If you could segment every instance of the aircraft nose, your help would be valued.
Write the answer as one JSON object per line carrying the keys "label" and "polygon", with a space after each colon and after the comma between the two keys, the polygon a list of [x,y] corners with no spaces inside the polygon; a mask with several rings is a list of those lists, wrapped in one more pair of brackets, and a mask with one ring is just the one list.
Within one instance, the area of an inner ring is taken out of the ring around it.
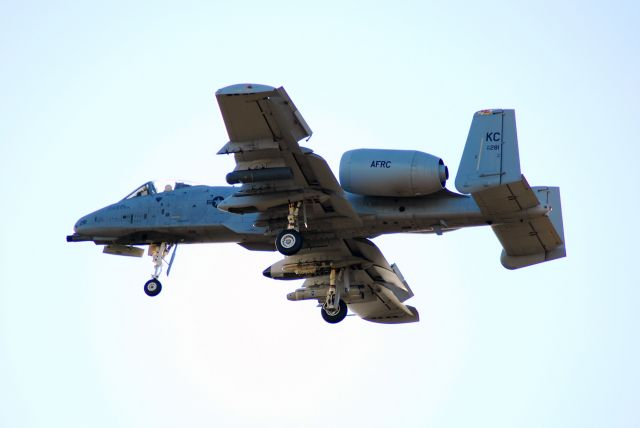
{"label": "aircraft nose", "polygon": [[69,242],[79,242],[89,240],[88,237],[91,236],[87,231],[89,227],[89,216],[84,216],[77,221],[73,227],[74,233],[73,235],[68,235],[66,239],[68,243]]}
{"label": "aircraft nose", "polygon": [[74,232],[78,234],[82,234],[82,231],[85,230],[88,223],[88,216],[84,216],[78,220],[74,226]]}

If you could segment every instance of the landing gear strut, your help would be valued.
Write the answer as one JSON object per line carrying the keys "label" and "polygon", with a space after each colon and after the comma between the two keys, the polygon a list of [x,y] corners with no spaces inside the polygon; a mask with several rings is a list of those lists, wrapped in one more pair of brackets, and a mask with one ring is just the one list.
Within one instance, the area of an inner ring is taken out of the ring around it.
{"label": "landing gear strut", "polygon": [[[342,287],[336,287],[336,269],[332,268],[329,277],[329,287],[326,298],[321,310],[321,315],[326,322],[334,324],[340,322],[346,317],[348,310],[347,304],[340,298],[340,292]],[[348,274],[344,269],[339,274],[345,278],[341,278],[345,283],[348,289]]]}
{"label": "landing gear strut", "polygon": [[[144,290],[147,295],[152,297],[157,295],[161,292],[162,288],[161,282],[158,279],[162,271],[164,259],[168,254],[173,245],[165,242],[158,245],[153,244],[149,246],[149,254],[152,258],[154,266],[154,272],[152,275],[152,279],[148,281],[144,285]],[[170,268],[173,261],[173,256],[169,265]],[[175,256],[175,249],[174,254]]]}
{"label": "landing gear strut", "polygon": [[303,243],[303,239],[298,229],[298,220],[299,210],[302,205],[302,200],[297,202],[289,202],[288,207],[288,214],[287,218],[288,222],[287,229],[281,231],[277,236],[275,243],[277,249],[282,255],[289,256],[296,254],[302,247]]}

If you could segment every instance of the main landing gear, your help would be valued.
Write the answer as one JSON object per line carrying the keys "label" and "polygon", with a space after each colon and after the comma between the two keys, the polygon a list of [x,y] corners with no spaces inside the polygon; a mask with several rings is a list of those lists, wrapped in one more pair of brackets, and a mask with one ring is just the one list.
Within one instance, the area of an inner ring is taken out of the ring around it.
{"label": "main landing gear", "polygon": [[299,252],[303,244],[303,239],[298,229],[298,220],[299,210],[302,205],[302,201],[288,203],[288,214],[287,218],[288,222],[287,229],[281,231],[277,236],[275,243],[277,250],[282,254],[286,256],[290,256]]}
{"label": "main landing gear", "polygon": [[344,301],[340,300],[338,306],[332,309],[329,309],[325,307],[321,307],[321,314],[323,319],[327,322],[333,324],[341,322],[346,317],[348,310],[347,305]]}
{"label": "main landing gear", "polygon": [[[152,258],[154,266],[154,272],[152,275],[152,279],[148,281],[144,284],[144,292],[151,297],[157,296],[162,291],[162,285],[158,278],[162,272],[164,260],[174,245],[169,243],[164,242],[159,245],[153,244],[149,246],[149,254]],[[169,264],[167,274],[168,276],[175,256],[175,248]]]}
{"label": "main landing gear", "polygon": [[337,287],[336,284],[337,274],[336,269],[332,268],[329,277],[329,287],[325,301],[321,309],[322,318],[327,322],[333,324],[341,322],[347,316],[348,308],[346,303],[340,298],[341,290],[344,284],[344,289],[348,294],[349,288],[349,272],[345,269],[341,270],[339,274],[339,282],[344,283]]}
{"label": "main landing gear", "polygon": [[297,230],[293,229],[288,229],[286,230],[282,230],[278,235],[276,239],[276,247],[278,251],[282,254],[286,256],[290,256],[296,254],[301,249],[303,240],[301,234]]}

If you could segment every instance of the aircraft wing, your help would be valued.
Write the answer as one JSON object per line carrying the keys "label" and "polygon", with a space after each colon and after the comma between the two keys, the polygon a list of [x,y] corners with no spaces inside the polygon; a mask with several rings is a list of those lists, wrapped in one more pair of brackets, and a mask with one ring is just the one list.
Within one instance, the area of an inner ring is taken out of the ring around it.
{"label": "aircraft wing", "polygon": [[359,223],[359,218],[351,205],[345,198],[341,187],[324,159],[316,155],[309,149],[298,146],[298,140],[312,136],[312,131],[283,88],[278,88],[262,85],[238,84],[217,90],[216,96],[230,140],[217,154],[234,154],[236,165],[235,170],[227,175],[227,183],[241,185],[237,192],[219,204],[217,208],[236,213],[262,212],[297,201],[313,202],[321,207],[311,211],[317,215],[318,210],[322,215],[347,217]]}
{"label": "aircraft wing", "polygon": [[419,321],[419,315],[416,309],[403,303],[414,294],[396,264],[390,265],[377,246],[367,239],[357,238],[332,241],[327,247],[321,248],[305,249],[293,256],[289,256],[265,270],[264,275],[277,279],[286,279],[307,278],[300,289],[288,295],[289,300],[299,300],[316,299],[322,304],[332,281],[331,269],[335,270],[334,282],[338,293],[352,311],[365,320],[380,323],[406,323]]}

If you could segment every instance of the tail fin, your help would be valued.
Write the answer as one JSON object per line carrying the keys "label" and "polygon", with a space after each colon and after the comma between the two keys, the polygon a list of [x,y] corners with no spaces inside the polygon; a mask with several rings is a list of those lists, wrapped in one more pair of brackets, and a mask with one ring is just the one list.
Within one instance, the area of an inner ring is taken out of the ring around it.
{"label": "tail fin", "polygon": [[[559,188],[555,187],[530,187],[520,169],[517,135],[514,110],[485,110],[475,113],[455,181],[456,188],[462,193],[470,193],[484,215],[497,221],[492,227],[503,247],[501,262],[505,268],[515,269],[559,258],[566,257]],[[542,208],[546,214],[530,216],[526,214],[535,212],[537,207]]]}
{"label": "tail fin", "polygon": [[456,178],[455,183],[456,188],[462,193],[473,193],[479,190],[507,183],[519,181],[521,177],[515,117],[515,110],[483,110],[475,113],[472,122]]}

